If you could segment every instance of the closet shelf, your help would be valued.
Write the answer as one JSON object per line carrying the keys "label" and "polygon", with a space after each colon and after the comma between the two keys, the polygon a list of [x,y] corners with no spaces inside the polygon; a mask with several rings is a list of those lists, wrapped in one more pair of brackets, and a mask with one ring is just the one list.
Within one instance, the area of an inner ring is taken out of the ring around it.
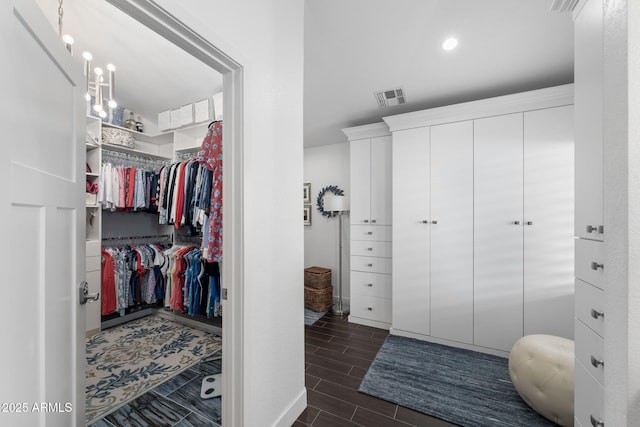
{"label": "closet shelf", "polygon": [[86,175],[87,178],[99,178],[99,173],[87,172]]}
{"label": "closet shelf", "polygon": [[154,159],[162,160],[171,161],[170,157],[163,156],[146,152],[141,150],[133,149],[113,144],[103,143],[102,147],[106,150],[114,151],[123,153],[132,154],[138,155]]}
{"label": "closet shelf", "polygon": [[138,140],[159,145],[169,144],[173,142],[173,133],[168,133],[155,135],[151,135],[139,132],[134,130],[111,124],[102,122],[102,127],[108,127],[123,130],[132,134],[136,140]]}

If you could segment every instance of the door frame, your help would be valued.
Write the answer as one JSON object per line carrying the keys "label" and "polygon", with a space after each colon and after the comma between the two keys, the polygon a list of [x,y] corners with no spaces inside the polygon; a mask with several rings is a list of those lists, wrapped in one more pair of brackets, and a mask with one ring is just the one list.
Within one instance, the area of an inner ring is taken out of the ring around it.
{"label": "door frame", "polygon": [[244,69],[241,64],[194,31],[151,0],[105,0],[112,5],[223,75],[223,106],[224,110],[223,159],[224,167],[223,200],[224,235],[223,242],[224,264],[221,274],[223,298],[222,302],[224,317],[222,331],[223,346],[222,371],[223,386],[222,397],[222,417],[224,425],[237,426],[243,425],[244,348],[243,319],[244,281],[243,256],[244,252],[243,177],[243,134],[243,81]]}

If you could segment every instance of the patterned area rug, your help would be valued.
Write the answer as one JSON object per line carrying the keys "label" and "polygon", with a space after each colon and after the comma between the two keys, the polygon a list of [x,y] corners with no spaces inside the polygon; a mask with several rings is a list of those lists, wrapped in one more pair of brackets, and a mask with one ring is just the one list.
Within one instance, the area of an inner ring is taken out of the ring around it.
{"label": "patterned area rug", "polygon": [[307,326],[311,326],[314,324],[328,312],[328,310],[326,310],[322,312],[315,312],[311,310],[305,308],[304,311],[304,324]]}
{"label": "patterned area rug", "polygon": [[166,381],[197,363],[207,356],[221,350],[222,346],[221,338],[209,333],[173,322],[157,316],[149,316],[95,334],[87,339],[86,346],[87,361],[86,374],[86,418],[87,424],[110,413],[126,403]]}
{"label": "patterned area rug", "polygon": [[466,427],[548,427],[556,425],[531,409],[520,397],[511,382],[508,370],[508,359],[486,354],[398,336],[390,335],[386,339],[360,385],[359,391],[438,418]]}

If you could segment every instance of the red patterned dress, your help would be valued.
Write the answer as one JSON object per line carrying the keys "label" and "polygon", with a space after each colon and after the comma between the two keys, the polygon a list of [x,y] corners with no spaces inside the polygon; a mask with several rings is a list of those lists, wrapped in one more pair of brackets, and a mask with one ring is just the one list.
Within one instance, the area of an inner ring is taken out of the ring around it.
{"label": "red patterned dress", "polygon": [[209,128],[197,157],[198,162],[203,165],[213,173],[212,179],[211,194],[209,213],[205,221],[203,228],[203,241],[202,245],[203,253],[203,258],[210,262],[220,262],[222,259],[222,181],[223,177],[222,156],[222,122],[213,122]]}

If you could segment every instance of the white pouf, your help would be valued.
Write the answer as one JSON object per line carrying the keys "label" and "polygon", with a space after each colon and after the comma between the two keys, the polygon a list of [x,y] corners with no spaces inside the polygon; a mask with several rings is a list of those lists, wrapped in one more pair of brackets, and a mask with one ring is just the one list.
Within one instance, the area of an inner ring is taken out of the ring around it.
{"label": "white pouf", "polygon": [[532,408],[546,418],[562,426],[574,426],[574,341],[556,336],[538,334],[524,336],[514,344],[509,357],[509,371],[512,382],[522,399]]}

